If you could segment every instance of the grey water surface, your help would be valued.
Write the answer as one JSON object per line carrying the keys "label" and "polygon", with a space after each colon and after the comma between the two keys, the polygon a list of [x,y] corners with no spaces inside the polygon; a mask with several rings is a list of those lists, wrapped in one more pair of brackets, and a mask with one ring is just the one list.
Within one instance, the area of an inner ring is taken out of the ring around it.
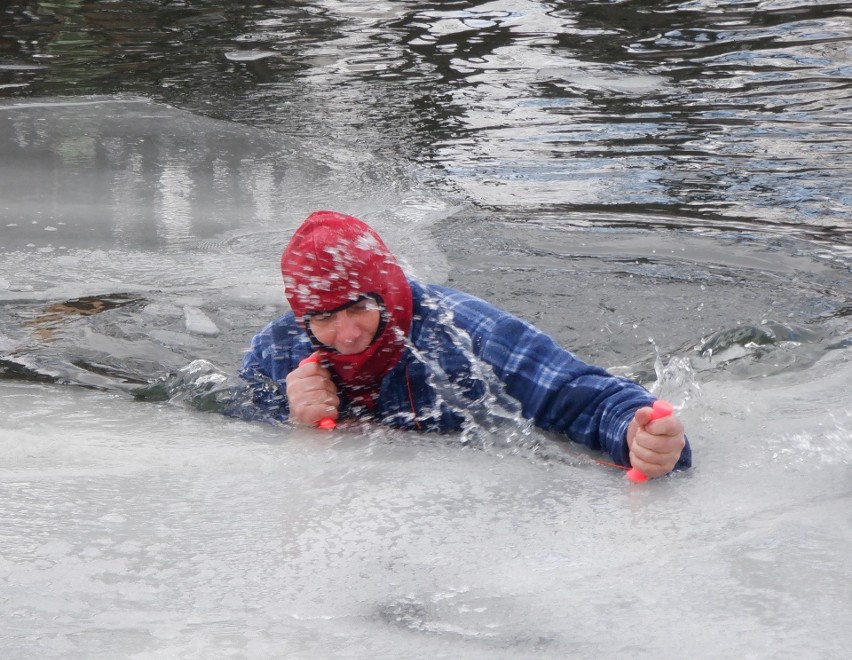
{"label": "grey water surface", "polygon": [[[9,2],[0,7],[0,648],[8,658],[843,658],[852,644],[852,398],[852,130],[852,4],[844,2],[527,2],[371,3],[355,2]],[[529,319],[581,357],[635,378],[677,406],[693,444],[695,469],[637,486],[584,451],[517,424],[496,409],[494,426],[465,437],[427,437],[358,424],[330,433],[228,418],[205,411],[204,394],[232,380],[253,332],[286,309],[277,268],[281,250],[300,220],[319,207],[355,214],[376,227],[413,275],[470,291]],[[132,392],[163,381],[173,386],[167,401],[139,401]]]}

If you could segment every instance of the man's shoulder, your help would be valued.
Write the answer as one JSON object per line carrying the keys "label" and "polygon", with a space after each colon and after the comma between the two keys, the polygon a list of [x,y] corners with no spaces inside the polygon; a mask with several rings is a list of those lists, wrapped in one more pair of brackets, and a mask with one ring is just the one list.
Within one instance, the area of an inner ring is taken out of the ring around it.
{"label": "man's shoulder", "polygon": [[415,291],[416,306],[423,324],[427,327],[443,326],[448,323],[469,333],[493,330],[505,322],[517,322],[518,320],[509,313],[476,296],[447,286],[434,284],[425,285],[419,284],[420,289]]}
{"label": "man's shoulder", "polygon": [[303,357],[311,352],[310,341],[296,322],[291,311],[270,322],[254,335],[250,347],[246,352],[243,365],[243,375],[247,370],[258,369],[270,377],[277,379],[283,379],[287,372],[292,369],[299,356]]}
{"label": "man's shoulder", "polygon": [[479,306],[485,308],[497,309],[497,308],[472,294],[445,285],[433,284],[425,284],[420,282],[412,281],[412,291],[416,302],[432,307],[455,308],[462,306]]}
{"label": "man's shoulder", "polygon": [[301,329],[296,321],[293,312],[289,311],[269,322],[256,334],[255,339],[271,343],[279,343],[295,340],[301,333]]}

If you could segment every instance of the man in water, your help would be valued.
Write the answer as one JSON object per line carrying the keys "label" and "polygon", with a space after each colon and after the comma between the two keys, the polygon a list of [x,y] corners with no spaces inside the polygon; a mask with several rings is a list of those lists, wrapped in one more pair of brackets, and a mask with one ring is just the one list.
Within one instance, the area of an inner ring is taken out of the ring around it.
{"label": "man in water", "polygon": [[559,434],[588,447],[606,451],[618,465],[635,467],[649,477],[658,477],[691,464],[691,453],[682,424],[675,415],[652,420],[653,396],[638,384],[581,361],[533,326],[475,297],[441,286],[424,284],[408,278],[377,233],[355,217],[322,210],[311,214],[295,233],[280,259],[285,292],[292,311],[272,322],[253,338],[240,374],[254,389],[254,402],[276,418],[313,426],[324,420],[369,419],[397,428],[455,433],[471,422],[469,410],[507,396],[519,403],[521,415],[546,431]]}

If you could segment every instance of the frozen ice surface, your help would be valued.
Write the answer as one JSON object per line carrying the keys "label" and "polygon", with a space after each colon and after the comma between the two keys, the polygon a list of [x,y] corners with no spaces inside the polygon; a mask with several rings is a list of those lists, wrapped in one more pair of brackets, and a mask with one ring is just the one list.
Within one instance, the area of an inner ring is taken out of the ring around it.
{"label": "frozen ice surface", "polygon": [[207,336],[215,336],[219,334],[219,329],[213,321],[201,310],[196,307],[188,306],[184,306],[183,309],[185,320],[185,328],[191,333]]}
{"label": "frozen ice surface", "polygon": [[[134,402],[126,394],[0,381],[0,650],[16,659],[183,658],[776,658],[844,658],[852,644],[850,477],[852,462],[849,342],[830,350],[820,343],[731,356],[731,366],[710,365],[682,414],[695,449],[695,470],[639,486],[568,446],[554,458],[461,448],[453,439],[346,426],[330,433],[230,420],[177,405]],[[179,369],[202,357],[233,373],[253,332],[284,310],[277,264],[285,237],[311,209],[342,207],[371,221],[418,276],[430,281],[454,280],[556,332],[588,354],[623,342],[625,359],[635,359],[656,319],[628,315],[667,308],[671,343],[698,341],[707,328],[724,329],[769,309],[842,327],[847,311],[844,261],[827,263],[811,250],[672,233],[564,231],[562,214],[535,214],[535,223],[458,220],[425,190],[402,190],[393,160],[387,169],[327,168],[284,134],[261,133],[139,100],[93,99],[7,103],[0,121],[0,191],[11,207],[0,233],[2,256],[0,349],[13,361],[93,387],[109,387],[117,374]],[[93,316],[48,314],[57,302],[126,293],[140,302]],[[95,159],[94,137],[67,152],[65,137],[83,132],[99,137],[108,158]],[[670,256],[658,263],[638,259],[651,245]],[[53,181],[52,195],[24,182]]]}
{"label": "frozen ice surface", "polygon": [[[852,640],[843,625],[850,611],[850,420],[838,407],[822,432],[807,428],[808,406],[793,404],[802,392],[781,378],[768,393],[726,384],[726,394],[711,389],[702,410],[686,411],[700,467],[687,473],[639,486],[569,450],[564,461],[467,449],[442,440],[363,426],[329,433],[238,421],[167,405],[135,403],[120,395],[32,384],[4,384],[0,392],[3,462],[0,473],[3,550],[0,568],[3,604],[0,646],[14,658],[203,657],[563,658],[638,657],[777,657],[769,651],[783,648],[797,658],[839,657]],[[832,376],[833,365],[824,366],[826,406],[838,404],[828,393],[847,372]],[[774,404],[788,408],[786,421],[762,416]],[[819,442],[826,430],[835,434],[822,451],[805,444]]]}

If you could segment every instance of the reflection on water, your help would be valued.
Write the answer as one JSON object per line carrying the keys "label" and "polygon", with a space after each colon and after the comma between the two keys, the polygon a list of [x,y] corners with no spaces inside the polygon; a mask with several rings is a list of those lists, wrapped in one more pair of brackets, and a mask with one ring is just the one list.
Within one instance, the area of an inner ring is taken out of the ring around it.
{"label": "reflection on water", "polygon": [[[815,324],[828,343],[848,337],[852,146],[845,115],[852,103],[849,81],[852,20],[846,3],[532,3],[375,3],[326,1],[307,4],[224,4],[12,3],[1,13],[0,94],[11,97],[0,105],[0,199],[4,199],[0,240],[10,265],[34,250],[46,263],[8,272],[0,281],[12,300],[17,292],[40,291],[56,272],[69,283],[84,262],[101,265],[86,272],[86,288],[62,287],[37,299],[50,305],[72,297],[114,295],[112,257],[86,253],[93,247],[122,249],[128,278],[149,297],[174,310],[204,309],[226,343],[243,344],[217,309],[219,273],[228,269],[273,287],[274,261],[288,231],[309,211],[324,206],[367,216],[423,278],[458,284],[531,319],[586,358],[636,374],[651,374],[650,339],[665,355],[688,354],[710,336],[765,322]],[[156,295],[149,269],[195,292],[193,300],[180,299],[186,290]],[[163,332],[186,315],[179,312],[160,323]],[[160,252],[142,259],[125,253],[142,249]],[[458,200],[457,212],[438,196]]]}
{"label": "reflection on water", "polygon": [[69,99],[64,102],[21,102],[0,106],[5,116],[0,124],[0,195],[5,201],[1,245],[4,250],[51,246],[65,249],[112,243],[145,247],[185,245],[190,239],[207,238],[244,224],[270,221],[278,189],[298,185],[297,176],[313,176],[290,167],[291,147],[283,137],[210,120],[202,133],[194,116],[141,100]]}
{"label": "reflection on water", "polygon": [[[429,280],[444,277],[532,319],[588,358],[610,365],[649,364],[648,338],[668,353],[688,351],[718,332],[768,322],[821,325],[820,336],[842,340],[847,334],[852,216],[852,141],[845,118],[852,105],[849,3],[651,2],[375,3],[328,0],[310,3],[186,3],[12,2],[0,13],[0,94],[10,98],[0,106],[0,195],[4,201],[0,248],[13,255],[30,250],[78,266],[92,246],[162,250],[226,250],[271,261],[288,229],[309,211],[324,206],[368,215]],[[169,278],[202,287],[205,269],[168,263]],[[38,289],[40,278],[20,274],[0,280],[10,292]],[[115,289],[58,290],[54,303],[80,295],[111,295]],[[438,196],[459,200],[455,214]],[[673,318],[655,318],[662,305]]]}
{"label": "reflection on water", "polygon": [[316,155],[359,166],[372,154],[404,158],[436,168],[435,184],[465,191],[476,203],[496,207],[555,207],[562,210],[612,212],[639,211],[693,218],[719,227],[744,218],[763,230],[850,242],[852,143],[844,118],[852,109],[850,40],[852,24],[848,3],[725,2],[519,3],[374,3],[330,1],[283,6],[279,3],[197,5],[144,3],[141,7],[99,2],[13,3],[0,15],[5,47],[0,64],[0,92],[12,97],[111,92],[139,93],[212,116],[269,127],[304,140]]}
{"label": "reflection on water", "polygon": [[[699,0],[594,2],[369,2],[365,0],[140,2],[12,0],[0,5],[0,375],[2,527],[0,647],[18,657],[424,657],[507,658],[694,657],[842,657],[849,647],[849,471],[852,458],[848,392],[852,339],[852,133],[852,4],[845,2]],[[679,405],[696,451],[696,470],[641,488],[533,432],[527,439],[562,461],[512,460],[497,426],[491,451],[472,451],[378,429],[347,429],[334,436],[190,413],[180,406],[133,402],[126,391],[215,411],[253,331],[284,310],[276,264],[285,238],[307,213],[322,206],[365,216],[418,276],[472,291],[534,322],[583,357],[639,379]],[[62,389],[22,380],[83,384]]]}

